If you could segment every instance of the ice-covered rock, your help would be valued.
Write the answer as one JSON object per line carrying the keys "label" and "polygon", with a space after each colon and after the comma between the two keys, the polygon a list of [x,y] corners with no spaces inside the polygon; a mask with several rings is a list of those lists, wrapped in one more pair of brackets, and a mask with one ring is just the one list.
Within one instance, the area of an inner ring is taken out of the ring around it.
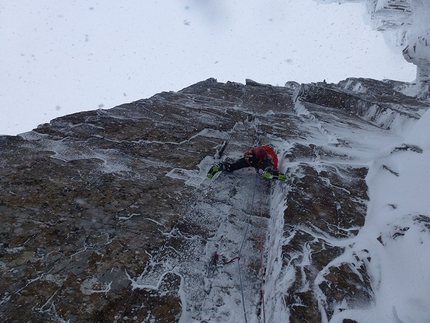
{"label": "ice-covered rock", "polygon": [[[385,291],[397,291],[405,284],[378,283],[382,274],[390,279],[400,276],[400,271],[389,271],[386,266],[397,262],[391,253],[398,247],[405,258],[410,247],[416,247],[419,239],[427,246],[428,239],[426,204],[414,195],[403,194],[419,206],[418,214],[393,198],[413,174],[405,165],[411,156],[422,156],[412,164],[425,169],[428,145],[423,129],[428,129],[428,104],[398,92],[405,84],[364,79],[348,79],[336,85],[324,83],[302,84],[287,82],[285,87],[277,87],[250,80],[243,84],[208,79],[177,92],[166,92],[107,110],[84,112],[57,118],[21,136],[0,136],[0,317],[2,321],[87,322],[235,322],[247,317],[249,322],[338,322],[365,317],[365,322],[382,321],[380,317],[407,319],[425,317],[427,278],[418,290],[416,306],[409,311],[402,301],[411,302],[416,279],[404,280],[412,284],[403,297],[380,302]],[[221,173],[212,180],[205,178],[209,167],[218,160],[239,158],[250,146],[268,142],[275,146],[280,160],[280,169],[288,175],[285,182],[270,181],[258,176],[252,168],[228,174]],[[393,183],[387,200],[378,197],[379,186],[370,186],[387,178]],[[427,176],[414,176],[420,184],[426,182]],[[397,217],[391,223],[388,216],[395,213]],[[399,263],[399,270],[410,268]]]}

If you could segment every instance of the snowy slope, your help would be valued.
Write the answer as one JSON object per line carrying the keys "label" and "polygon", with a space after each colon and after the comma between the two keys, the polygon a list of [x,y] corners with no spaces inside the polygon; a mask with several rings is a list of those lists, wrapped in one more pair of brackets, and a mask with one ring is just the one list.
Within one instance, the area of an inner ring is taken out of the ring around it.
{"label": "snowy slope", "polygon": [[372,260],[367,265],[371,274],[373,289],[375,293],[375,301],[369,309],[356,311],[352,314],[346,311],[334,316],[332,322],[342,322],[342,317],[352,317],[360,322],[430,322],[430,293],[430,231],[430,189],[428,185],[430,178],[430,132],[430,115],[428,111],[420,120],[405,139],[387,148],[372,161],[367,178],[370,199],[365,224],[356,238],[351,241],[347,252],[351,256],[356,253],[366,250]]}

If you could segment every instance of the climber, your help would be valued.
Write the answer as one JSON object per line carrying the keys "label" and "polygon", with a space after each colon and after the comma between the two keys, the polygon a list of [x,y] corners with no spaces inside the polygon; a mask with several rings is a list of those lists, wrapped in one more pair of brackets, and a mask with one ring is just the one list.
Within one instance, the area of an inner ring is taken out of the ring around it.
{"label": "climber", "polygon": [[265,178],[275,178],[279,180],[285,180],[285,175],[279,172],[278,167],[278,159],[276,153],[270,145],[265,145],[252,148],[243,154],[245,156],[232,163],[227,162],[223,162],[215,165],[210,169],[207,175],[208,178],[212,178],[214,174],[220,171],[224,171],[231,172],[242,168],[249,167],[254,167],[257,171],[257,172],[261,169]]}

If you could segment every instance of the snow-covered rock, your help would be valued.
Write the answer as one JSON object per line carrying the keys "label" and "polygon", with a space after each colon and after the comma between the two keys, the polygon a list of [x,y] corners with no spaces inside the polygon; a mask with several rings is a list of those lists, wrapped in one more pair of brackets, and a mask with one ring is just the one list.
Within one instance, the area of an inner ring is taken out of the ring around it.
{"label": "snow-covered rock", "polygon": [[[85,112],[61,117],[22,135],[0,137],[0,256],[0,317],[2,321],[121,322],[233,322],[246,320],[250,322],[368,322],[426,322],[430,280],[427,276],[429,235],[428,174],[429,122],[428,105],[398,91],[404,83],[363,79],[349,79],[337,84],[316,83],[299,85],[289,81],[286,87],[276,87],[247,80],[246,85],[209,79],[177,92],[163,92],[152,97],[106,110]],[[209,167],[218,160],[239,158],[249,147],[262,143],[274,144],[280,159],[280,169],[288,176],[285,182],[270,181],[258,176],[252,168],[228,174],[221,173],[212,180],[205,178]]]}
{"label": "snow-covered rock", "polygon": [[405,93],[426,99],[430,98],[430,0],[314,0],[320,3],[326,4],[333,3],[338,3],[365,2],[367,10],[367,21],[372,25],[374,29],[383,32],[387,43],[391,47],[395,50],[403,50],[403,56],[409,62],[417,66],[417,75],[416,80],[405,89]]}

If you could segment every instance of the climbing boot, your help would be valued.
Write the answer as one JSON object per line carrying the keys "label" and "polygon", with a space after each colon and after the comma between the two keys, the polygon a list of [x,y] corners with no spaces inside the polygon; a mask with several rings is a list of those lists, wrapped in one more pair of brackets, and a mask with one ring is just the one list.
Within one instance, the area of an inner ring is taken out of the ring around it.
{"label": "climbing boot", "polygon": [[286,175],[281,173],[279,173],[277,177],[278,180],[286,180]]}
{"label": "climbing boot", "polygon": [[217,172],[222,170],[222,164],[216,164],[212,166],[207,175],[207,177],[211,179]]}
{"label": "climbing boot", "polygon": [[276,172],[276,171],[272,173],[273,172],[267,171],[266,170],[263,174],[263,177],[267,179],[271,179],[284,180],[286,179],[286,176],[284,174]]}
{"label": "climbing boot", "polygon": [[274,176],[269,172],[264,172],[263,175],[263,177],[267,179],[270,179]]}
{"label": "climbing boot", "polygon": [[279,173],[277,170],[276,170],[271,166],[267,167],[266,167],[263,172],[263,177],[267,179],[270,179],[274,177],[276,178]]}

